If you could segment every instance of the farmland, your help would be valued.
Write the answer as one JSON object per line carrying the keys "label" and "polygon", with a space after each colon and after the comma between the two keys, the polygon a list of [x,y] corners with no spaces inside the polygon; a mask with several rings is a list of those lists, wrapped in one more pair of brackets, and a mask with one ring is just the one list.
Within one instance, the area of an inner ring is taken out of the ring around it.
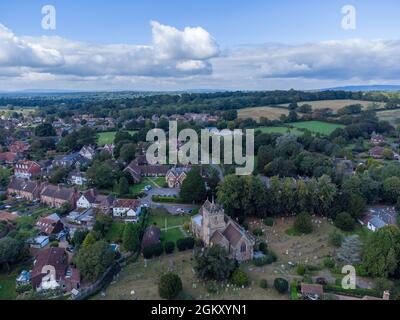
{"label": "farmland", "polygon": [[260,127],[255,129],[256,131],[260,131],[263,133],[271,134],[275,133],[280,134],[286,134],[290,132],[291,133],[297,135],[302,135],[303,133],[295,128],[292,128],[281,126],[279,127]]}
{"label": "farmland", "polygon": [[377,112],[377,117],[378,115],[379,120],[383,121],[387,121],[394,125],[398,123],[400,118],[400,109],[395,109],[393,110],[389,110],[381,111]]}
{"label": "farmland", "polygon": [[[330,100],[310,101],[298,102],[299,107],[300,106],[304,104],[308,104],[312,106],[313,110],[328,108],[336,112],[340,109],[346,106],[350,105],[359,104],[363,106],[365,110],[366,109],[370,107],[379,108],[383,108],[385,104],[381,102],[374,102],[358,100],[342,99],[344,100]],[[281,107],[288,107],[289,104],[282,104]]]}
{"label": "farmland", "polygon": [[238,118],[241,119],[251,118],[255,120],[255,121],[259,121],[261,117],[264,117],[269,119],[270,120],[279,120],[282,114],[287,116],[289,114],[289,110],[285,108],[273,107],[256,107],[254,108],[250,108],[242,109],[238,110]]}
{"label": "farmland", "polygon": [[298,129],[306,129],[314,133],[319,133],[324,135],[328,135],[332,133],[335,129],[339,128],[343,128],[346,126],[342,125],[336,124],[318,121],[309,121],[305,122],[301,122],[293,123],[290,125]]}
{"label": "farmland", "polygon": [[[102,132],[98,134],[98,140],[97,144],[101,147],[106,145],[107,144],[111,144],[115,141],[114,140],[116,133],[116,131],[111,131],[109,132]],[[131,135],[135,134],[135,131],[129,131],[129,132]]]}

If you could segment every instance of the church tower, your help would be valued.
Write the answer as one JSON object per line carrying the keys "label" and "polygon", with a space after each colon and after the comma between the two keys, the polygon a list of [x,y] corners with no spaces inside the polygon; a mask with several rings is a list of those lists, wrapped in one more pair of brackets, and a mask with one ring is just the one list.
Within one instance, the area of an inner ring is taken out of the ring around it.
{"label": "church tower", "polygon": [[219,205],[214,203],[214,199],[211,203],[208,199],[202,207],[202,238],[206,246],[210,245],[210,240],[214,233],[218,231],[222,232],[226,227],[225,217],[223,208]]}

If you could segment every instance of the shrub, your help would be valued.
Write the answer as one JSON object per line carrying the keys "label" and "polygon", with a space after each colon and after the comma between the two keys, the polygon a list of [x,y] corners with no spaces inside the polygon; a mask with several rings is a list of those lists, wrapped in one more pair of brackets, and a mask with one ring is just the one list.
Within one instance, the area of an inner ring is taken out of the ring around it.
{"label": "shrub", "polygon": [[331,269],[335,267],[335,263],[333,259],[330,257],[328,257],[324,259],[323,263],[325,267]]}
{"label": "shrub", "polygon": [[268,263],[267,257],[265,256],[266,257],[262,257],[254,259],[253,262],[255,266],[259,267],[267,265]]}
{"label": "shrub", "polygon": [[324,286],[328,284],[327,280],[325,278],[321,277],[320,277],[316,279],[316,283]]}
{"label": "shrub", "polygon": [[27,284],[25,285],[20,285],[16,287],[16,292],[19,294],[21,294],[32,290],[33,288],[31,284]]}
{"label": "shrub", "polygon": [[297,281],[292,281],[290,285],[290,292],[291,300],[298,300],[299,298],[298,290],[298,286],[296,282]]}
{"label": "shrub", "polygon": [[355,221],[352,216],[348,213],[344,212],[337,214],[335,221],[335,226],[340,229],[344,231],[353,231],[355,226]]}
{"label": "shrub", "polygon": [[267,289],[268,287],[268,281],[265,279],[261,279],[260,282],[260,287],[264,289]]}
{"label": "shrub", "polygon": [[274,225],[274,221],[273,218],[269,217],[268,217],[263,220],[263,221],[266,226],[272,227]]}
{"label": "shrub", "polygon": [[163,253],[164,249],[161,243],[157,244],[156,244],[148,246],[143,249],[143,254],[144,258],[149,259],[160,256]]}
{"label": "shrub", "polygon": [[332,246],[337,247],[341,247],[343,240],[344,237],[343,236],[340,232],[335,231],[329,235],[329,242]]}
{"label": "shrub", "polygon": [[299,276],[304,276],[306,272],[306,267],[303,265],[298,265],[297,269],[296,271]]}
{"label": "shrub", "polygon": [[276,253],[270,250],[267,256],[266,255],[267,260],[267,264],[269,264],[273,263],[277,261],[277,255],[275,254]]}
{"label": "shrub", "polygon": [[166,254],[170,254],[174,252],[175,247],[175,243],[172,241],[169,241],[165,242],[164,246],[165,252]]}
{"label": "shrub", "polygon": [[188,238],[179,239],[176,244],[179,251],[183,251],[193,249],[195,244],[195,242],[194,238],[190,237],[186,237]]}
{"label": "shrub", "polygon": [[51,247],[55,248],[59,246],[59,242],[57,241],[53,241],[50,243],[50,247]]}
{"label": "shrub", "polygon": [[297,217],[294,223],[294,226],[295,230],[304,234],[308,234],[312,232],[313,231],[313,227],[310,215],[306,213],[300,213]]}
{"label": "shrub", "polygon": [[217,294],[219,290],[219,287],[216,282],[212,281],[208,282],[207,281],[206,288],[207,292],[213,294]]}
{"label": "shrub", "polygon": [[268,246],[266,242],[261,242],[259,245],[259,252],[260,250],[263,254],[267,255],[268,253]]}
{"label": "shrub", "polygon": [[240,269],[238,268],[233,272],[231,280],[233,284],[239,287],[245,287],[249,285],[249,278],[247,274],[243,271]]}
{"label": "shrub", "polygon": [[280,278],[276,278],[274,281],[274,288],[281,294],[287,293],[289,286],[288,281],[286,279]]}
{"label": "shrub", "polygon": [[173,299],[177,297],[178,295],[182,290],[182,282],[179,276],[175,274],[171,273],[167,273],[161,277],[159,284],[159,293],[161,298],[166,299]]}
{"label": "shrub", "polygon": [[253,230],[253,235],[257,236],[258,237],[263,235],[263,233],[262,229],[258,228]]}

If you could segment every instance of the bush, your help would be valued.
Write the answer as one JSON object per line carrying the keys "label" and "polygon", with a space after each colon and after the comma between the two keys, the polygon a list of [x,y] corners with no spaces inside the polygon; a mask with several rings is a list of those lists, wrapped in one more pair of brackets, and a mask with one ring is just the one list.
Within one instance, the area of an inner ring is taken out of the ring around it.
{"label": "bush", "polygon": [[333,259],[330,257],[328,257],[324,259],[323,263],[326,268],[333,269],[335,267],[335,263]]}
{"label": "bush", "polygon": [[16,287],[16,291],[19,295],[20,294],[33,290],[33,288],[31,284],[27,284],[25,285],[20,285]]}
{"label": "bush", "polygon": [[290,292],[291,300],[298,300],[299,298],[298,290],[298,286],[296,281],[292,281],[290,285]]}
{"label": "bush", "polygon": [[171,241],[166,241],[168,242],[165,242],[164,246],[165,252],[166,254],[170,254],[174,252],[175,247],[175,243]]}
{"label": "bush", "polygon": [[264,289],[267,289],[268,287],[268,281],[265,279],[261,279],[260,282],[260,287]]}
{"label": "bush", "polygon": [[308,234],[312,232],[313,231],[313,227],[310,215],[306,213],[300,213],[297,217],[294,223],[294,226],[295,230],[304,234]]}
{"label": "bush", "polygon": [[341,247],[343,240],[344,237],[343,236],[340,232],[335,231],[329,235],[329,242],[332,246],[337,247]]}
{"label": "bush", "polygon": [[355,226],[355,221],[352,216],[348,213],[344,212],[337,214],[335,221],[335,226],[340,229],[344,231],[353,231]]}
{"label": "bush", "polygon": [[282,278],[276,278],[274,281],[274,288],[281,294],[287,293],[288,291],[289,285],[287,280]]}
{"label": "bush", "polygon": [[213,281],[209,281],[211,282],[207,282],[206,287],[207,292],[213,294],[217,294],[219,291],[219,287],[217,283]]}
{"label": "bush", "polygon": [[253,235],[257,236],[258,237],[262,236],[263,234],[263,233],[262,229],[258,228],[253,230]]}
{"label": "bush", "polygon": [[50,247],[55,248],[57,248],[59,246],[59,242],[57,241],[53,241],[50,243]]}
{"label": "bush", "polygon": [[296,271],[299,276],[304,276],[306,272],[306,267],[303,265],[298,265],[297,269]]}
{"label": "bush", "polygon": [[183,251],[193,249],[195,244],[195,242],[194,238],[190,237],[186,237],[188,238],[179,239],[176,244],[179,251]]}
{"label": "bush", "polygon": [[323,286],[327,285],[328,283],[326,279],[322,277],[320,277],[316,279],[316,283]]}
{"label": "bush", "polygon": [[268,217],[263,220],[263,221],[266,226],[272,227],[274,225],[274,221],[273,218],[269,217]]}
{"label": "bush", "polygon": [[176,298],[178,295],[182,290],[182,282],[179,276],[175,274],[171,273],[167,273],[161,277],[159,284],[159,293],[161,298],[170,300]]}
{"label": "bush", "polygon": [[143,254],[144,258],[149,259],[160,256],[163,253],[164,249],[161,243],[157,244],[156,244],[148,246],[143,249]]}
{"label": "bush", "polygon": [[263,254],[267,255],[268,253],[268,246],[266,242],[261,242],[259,245],[259,252],[260,250]]}
{"label": "bush", "polygon": [[277,261],[277,254],[276,256],[275,252],[271,251],[270,250],[266,257],[267,261],[267,264],[271,264]]}
{"label": "bush", "polygon": [[233,284],[239,287],[245,287],[249,285],[249,278],[247,274],[243,271],[240,269],[238,268],[233,272],[231,280]]}
{"label": "bush", "polygon": [[266,256],[264,257],[257,258],[253,260],[254,265],[258,267],[264,266],[268,264],[269,264]]}

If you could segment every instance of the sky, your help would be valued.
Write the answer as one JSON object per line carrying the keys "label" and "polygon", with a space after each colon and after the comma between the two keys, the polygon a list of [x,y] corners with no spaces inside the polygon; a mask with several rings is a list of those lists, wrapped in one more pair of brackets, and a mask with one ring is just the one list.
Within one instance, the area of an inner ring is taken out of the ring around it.
{"label": "sky", "polygon": [[[0,5],[0,91],[13,91],[29,89],[88,90],[175,90],[198,89],[243,90],[298,89],[313,89],[347,85],[400,84],[400,3],[396,0],[300,0],[150,0],[87,0],[83,1],[71,0],[1,0]],[[49,4],[55,8],[55,30],[43,29],[42,7]],[[343,27],[344,17],[347,27]]]}

